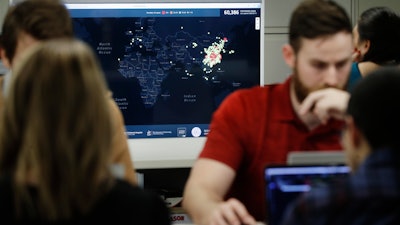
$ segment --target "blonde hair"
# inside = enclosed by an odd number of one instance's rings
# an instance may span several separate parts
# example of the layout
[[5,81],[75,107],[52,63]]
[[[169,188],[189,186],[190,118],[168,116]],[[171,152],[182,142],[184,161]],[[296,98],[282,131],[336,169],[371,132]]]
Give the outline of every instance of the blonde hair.
[[[96,59],[91,49],[81,41],[68,39],[49,41],[39,44],[14,68],[12,85],[9,95],[6,100],[0,120],[0,170],[3,175],[11,175],[14,185],[17,215],[49,220],[66,219],[87,212],[96,201],[109,187],[111,179],[109,167],[112,125],[106,86],[102,72]],[[38,192],[37,201],[34,202],[28,191],[32,176]]]

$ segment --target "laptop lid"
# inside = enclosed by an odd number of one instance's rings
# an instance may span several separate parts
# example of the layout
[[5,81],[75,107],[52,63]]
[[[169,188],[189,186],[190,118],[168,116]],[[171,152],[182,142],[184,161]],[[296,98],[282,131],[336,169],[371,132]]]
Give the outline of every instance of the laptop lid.
[[309,165],[324,164],[344,164],[346,163],[346,159],[345,154],[343,150],[330,150],[328,151],[293,151],[288,153],[287,160],[287,164],[292,165],[306,165],[311,164]]
[[313,186],[330,185],[334,180],[346,178],[350,171],[350,167],[343,165],[275,165],[273,166],[267,166],[264,171],[266,197],[267,211],[268,218],[266,220],[268,225],[277,225],[281,223],[285,211],[288,205],[302,193],[310,191]]

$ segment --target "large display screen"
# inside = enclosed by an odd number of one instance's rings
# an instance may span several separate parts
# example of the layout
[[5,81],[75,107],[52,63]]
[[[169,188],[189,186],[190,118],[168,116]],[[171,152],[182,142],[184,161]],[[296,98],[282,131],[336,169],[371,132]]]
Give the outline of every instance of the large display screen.
[[77,37],[88,43],[96,52],[106,76],[106,80],[116,102],[123,113],[128,137],[135,138],[206,137],[209,131],[209,125],[212,115],[226,96],[238,89],[263,84],[262,56],[263,52],[261,2],[249,3],[192,3],[139,3],[114,4],[96,3],[76,3],[66,4],[73,19],[74,30]]

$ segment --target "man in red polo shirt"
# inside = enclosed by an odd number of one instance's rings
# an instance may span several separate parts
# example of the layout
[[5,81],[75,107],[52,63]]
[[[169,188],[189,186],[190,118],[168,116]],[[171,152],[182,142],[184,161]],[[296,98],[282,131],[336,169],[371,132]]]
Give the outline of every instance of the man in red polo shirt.
[[293,70],[293,74],[284,83],[237,91],[228,96],[213,116],[209,134],[203,150],[194,165],[184,191],[183,206],[196,224],[254,224],[258,221],[264,221],[266,217],[264,190],[264,184],[262,172],[264,167],[269,164],[286,162],[287,153],[291,151],[324,150],[341,149],[339,138],[342,122],[334,119],[322,120],[311,112],[300,114],[299,109],[301,104],[308,94],[314,91],[326,88],[344,89],[347,82],[351,64],[352,44],[352,26],[346,11],[335,2],[314,0],[306,0],[299,5],[292,14],[289,29],[289,43],[283,47],[283,55],[286,62]]

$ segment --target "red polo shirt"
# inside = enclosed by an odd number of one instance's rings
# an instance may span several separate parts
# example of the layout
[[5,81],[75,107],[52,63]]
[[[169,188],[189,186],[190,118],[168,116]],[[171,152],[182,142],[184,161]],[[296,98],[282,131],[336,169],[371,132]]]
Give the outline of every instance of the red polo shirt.
[[251,214],[259,221],[265,221],[266,215],[263,169],[266,165],[275,163],[279,164],[286,163],[287,153],[291,151],[324,150],[333,150],[342,149],[339,141],[340,133],[343,123],[335,120],[330,120],[327,125],[322,125],[310,131],[297,116],[293,110],[290,98],[290,77],[284,83],[275,85],[238,90],[227,97],[214,114],[205,146],[199,158],[208,158],[217,160],[233,168],[236,172],[236,177],[227,198],[234,197],[243,202]]

